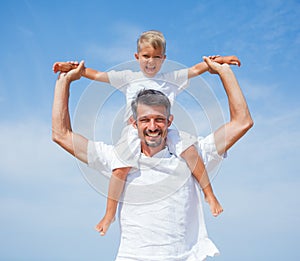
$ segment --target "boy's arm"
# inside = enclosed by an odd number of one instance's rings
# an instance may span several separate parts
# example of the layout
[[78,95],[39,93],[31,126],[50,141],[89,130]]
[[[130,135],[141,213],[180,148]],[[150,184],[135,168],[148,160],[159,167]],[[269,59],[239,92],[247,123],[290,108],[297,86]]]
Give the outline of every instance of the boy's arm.
[[215,142],[219,155],[223,154],[239,140],[253,125],[253,121],[249,111],[247,103],[243,95],[242,91],[234,74],[231,69],[229,65],[221,65],[217,63],[212,61],[208,57],[204,57],[204,61],[208,64],[210,73],[218,74],[223,84],[223,86],[227,95],[228,99],[230,115],[230,121],[222,126],[217,130],[214,133]]
[[77,158],[83,162],[87,163],[87,150],[88,140],[84,137],[72,131],[68,104],[69,98],[70,85],[72,81],[78,80],[81,76],[84,65],[82,61],[77,68],[67,73],[61,73],[58,78],[56,83],[54,97],[52,113],[52,137],[53,141],[59,144],[63,148]]
[[[209,56],[209,59],[220,64],[224,64],[224,63],[232,65],[236,65],[240,66],[241,64],[239,59],[235,56],[222,56],[216,55],[214,56]],[[188,69],[188,79],[195,77],[207,71],[208,71],[209,67],[208,66],[205,62],[201,62],[193,66]]]
[[[83,67],[85,68],[82,71],[82,76],[83,76],[91,80],[92,80],[109,83],[109,80],[107,72],[103,72],[95,70],[91,68],[87,68]],[[61,72],[68,72],[71,70],[76,69],[79,65],[79,64],[76,60],[75,62],[71,61],[72,62],[55,62],[53,65],[53,69],[54,73]]]
[[85,68],[83,71],[82,76],[83,76],[91,80],[93,80],[103,82],[109,83],[109,80],[107,72],[103,72],[95,70],[91,68]]
[[208,71],[208,66],[205,62],[201,62],[189,68],[188,69],[188,79],[195,77],[207,71]]

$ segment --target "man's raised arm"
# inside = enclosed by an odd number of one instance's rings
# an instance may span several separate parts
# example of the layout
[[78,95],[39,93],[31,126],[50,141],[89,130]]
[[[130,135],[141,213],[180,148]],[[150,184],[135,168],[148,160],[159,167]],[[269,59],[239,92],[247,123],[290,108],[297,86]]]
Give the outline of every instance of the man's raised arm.
[[87,148],[88,140],[84,137],[78,134],[73,133],[71,125],[68,102],[69,104],[69,96],[70,86],[71,82],[80,79],[82,72],[84,68],[84,64],[82,61],[77,68],[72,70],[67,73],[61,73],[58,78],[56,82],[54,97],[53,107],[52,112],[52,137],[53,141],[60,145],[64,149],[83,162],[87,163]]
[[228,98],[229,107],[230,115],[230,121],[219,128],[214,134],[215,142],[219,155],[223,154],[239,140],[253,125],[253,121],[250,114],[247,103],[241,90],[237,80],[229,65],[225,64],[221,65],[215,62],[213,62],[208,58],[204,56],[204,61],[208,64],[210,73],[218,74],[223,84],[226,93]]

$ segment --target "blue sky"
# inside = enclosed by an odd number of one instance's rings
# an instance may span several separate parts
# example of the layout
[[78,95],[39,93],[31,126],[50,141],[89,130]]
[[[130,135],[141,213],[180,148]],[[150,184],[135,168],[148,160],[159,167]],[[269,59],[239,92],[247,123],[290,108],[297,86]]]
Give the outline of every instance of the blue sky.
[[[189,66],[200,61],[203,55],[219,54],[224,55],[235,54],[242,60],[242,66],[234,69],[248,102],[256,125],[230,152],[213,184],[216,193],[226,210],[219,218],[213,218],[205,205],[208,233],[222,253],[216,260],[300,260],[298,246],[300,238],[299,184],[300,112],[299,104],[300,92],[299,84],[300,2],[295,0],[211,1],[150,1],[12,1],[1,1],[0,17],[1,51],[0,76],[0,143],[1,147],[0,170],[0,241],[1,245],[0,260],[21,261],[114,260],[118,245],[118,225],[114,223],[106,237],[101,237],[92,229],[104,212],[105,199],[87,184],[74,159],[51,141],[51,109],[56,76],[51,71],[52,63],[59,60],[85,60],[88,67],[105,70],[133,59],[137,37],[144,30],[157,29],[163,32],[167,40],[167,58]],[[203,78],[212,88],[226,116],[228,116],[226,97],[217,77],[205,74]],[[70,106],[73,114],[81,95],[91,82],[84,79],[73,85]]]

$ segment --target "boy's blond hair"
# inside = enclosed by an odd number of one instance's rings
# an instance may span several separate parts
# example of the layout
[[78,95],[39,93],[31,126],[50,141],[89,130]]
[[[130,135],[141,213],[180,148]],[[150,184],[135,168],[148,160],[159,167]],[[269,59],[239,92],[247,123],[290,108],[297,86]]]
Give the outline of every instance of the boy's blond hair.
[[137,41],[137,52],[140,52],[141,46],[141,44],[146,43],[153,47],[154,49],[161,48],[163,52],[163,56],[165,54],[166,50],[166,41],[163,34],[159,31],[155,30],[150,30],[142,33]]

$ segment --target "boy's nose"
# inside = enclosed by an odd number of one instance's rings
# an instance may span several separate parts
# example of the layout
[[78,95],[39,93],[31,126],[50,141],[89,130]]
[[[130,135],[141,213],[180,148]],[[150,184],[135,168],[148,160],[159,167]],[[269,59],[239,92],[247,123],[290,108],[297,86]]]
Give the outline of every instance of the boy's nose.
[[154,60],[154,58],[153,57],[149,57],[148,59],[148,63],[152,63]]

